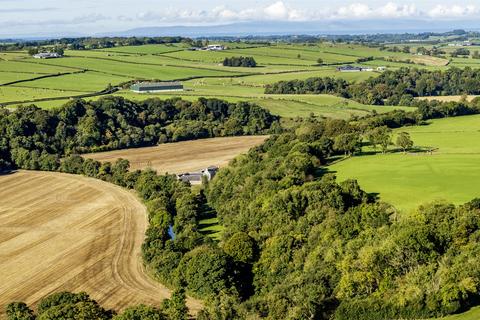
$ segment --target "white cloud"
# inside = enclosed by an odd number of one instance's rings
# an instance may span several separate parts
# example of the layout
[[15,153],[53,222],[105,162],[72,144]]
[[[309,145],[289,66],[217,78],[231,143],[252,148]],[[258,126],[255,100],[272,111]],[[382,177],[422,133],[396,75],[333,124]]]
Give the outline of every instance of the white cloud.
[[463,6],[459,5],[454,5],[450,6],[444,5],[437,5],[432,9],[428,12],[428,16],[432,18],[459,18],[473,16],[471,17],[478,15],[480,12],[480,8],[472,5]]
[[[212,25],[245,21],[316,21],[325,20],[329,21],[348,20],[384,20],[405,19],[422,21],[427,20],[454,20],[458,21],[480,19],[480,7],[479,0],[457,0],[457,4],[447,5],[445,1],[438,0],[437,5],[426,6],[422,1],[418,1],[416,6],[412,0],[407,5],[405,0],[386,0],[378,5],[373,5],[371,0],[362,0],[338,1],[346,5],[338,4],[334,1],[329,2],[319,1],[318,9],[307,8],[301,5],[301,1],[287,0],[270,0],[266,4],[262,1],[246,1],[242,9],[241,2],[235,6],[226,4],[214,7],[201,9],[200,5],[188,8],[174,3],[169,7],[158,7],[158,1],[152,0],[146,4],[133,7],[129,4],[127,9],[121,5],[125,0],[101,0],[112,6],[114,1],[120,5],[111,10],[102,10],[95,6],[85,6],[75,11],[70,7],[62,7],[48,6],[58,0],[47,0],[44,7],[36,7],[21,5],[22,1],[7,0],[0,0],[2,4],[12,2],[9,6],[3,5],[0,9],[0,32],[11,33],[14,27],[16,33],[22,27],[26,32],[30,32],[47,27],[53,29],[92,30],[96,32],[99,28],[124,29],[146,26],[177,25]],[[85,3],[94,0],[85,0],[78,3]],[[247,7],[246,3],[258,3]],[[76,16],[71,17],[72,12],[76,12]],[[24,0],[26,4],[31,0]],[[53,13],[47,15],[46,11]]]
[[382,6],[376,7],[372,7],[362,3],[358,3],[352,4],[348,6],[341,7],[331,14],[329,18],[331,19],[340,18],[346,19],[351,18],[376,19],[381,18],[415,18],[421,16],[421,12],[416,9],[415,5],[400,5],[392,2],[388,2],[388,3]]
[[154,21],[160,23],[210,23],[210,24],[227,22],[263,20],[292,21],[332,20],[351,19],[399,19],[403,18],[410,19],[451,19],[469,17],[476,17],[480,16],[480,9],[473,5],[456,5],[452,6],[438,5],[429,10],[420,10],[413,4],[400,4],[396,2],[388,2],[379,6],[375,6],[369,5],[364,2],[360,2],[334,8],[323,6],[321,11],[307,10],[296,8],[283,1],[276,1],[262,7],[248,8],[238,10],[232,9],[224,5],[216,7],[209,11],[203,10],[198,11],[192,10],[167,9],[160,12],[156,12],[150,11],[138,14],[136,18],[141,21]]

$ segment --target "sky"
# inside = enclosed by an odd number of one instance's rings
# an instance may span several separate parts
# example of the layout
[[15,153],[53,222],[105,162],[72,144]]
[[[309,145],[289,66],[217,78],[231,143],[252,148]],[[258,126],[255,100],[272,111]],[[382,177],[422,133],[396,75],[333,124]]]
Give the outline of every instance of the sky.
[[134,28],[154,26],[203,25],[212,25],[254,21],[305,21],[404,20],[433,21],[444,20],[448,22],[480,19],[480,0],[433,0],[401,1],[359,0],[355,1],[343,0],[328,1],[320,0],[243,0],[239,1],[189,0],[64,0],[0,0],[0,37],[8,37],[37,35],[50,33],[88,35],[126,30]]

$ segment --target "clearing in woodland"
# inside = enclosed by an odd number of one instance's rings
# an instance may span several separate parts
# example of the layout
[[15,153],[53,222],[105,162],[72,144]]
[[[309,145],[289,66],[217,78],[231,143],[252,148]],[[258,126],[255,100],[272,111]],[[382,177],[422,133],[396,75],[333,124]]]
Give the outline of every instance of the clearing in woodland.
[[[0,311],[3,315],[5,305],[13,301],[22,301],[34,305],[42,298],[52,293],[65,290],[76,292],[85,291],[105,307],[119,311],[129,306],[141,303],[158,305],[163,299],[169,297],[170,291],[148,276],[145,271],[141,258],[141,247],[147,225],[146,209],[134,194],[121,188],[102,181],[79,176],[56,173],[22,171],[0,176],[0,260]],[[197,300],[188,299],[187,303],[193,313],[202,307]]]

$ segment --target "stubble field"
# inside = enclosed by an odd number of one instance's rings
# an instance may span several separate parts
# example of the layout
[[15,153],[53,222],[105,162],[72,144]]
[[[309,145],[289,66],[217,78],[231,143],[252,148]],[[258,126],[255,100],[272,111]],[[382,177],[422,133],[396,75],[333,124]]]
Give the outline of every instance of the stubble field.
[[[144,269],[140,255],[141,245],[147,225],[146,210],[134,194],[119,187],[97,180],[78,176],[55,173],[21,171],[14,173],[0,176],[0,257],[0,311],[3,315],[5,305],[12,301],[22,301],[34,305],[42,298],[51,293],[65,290],[77,292],[85,291],[105,307],[119,311],[128,306],[141,303],[158,305],[163,299],[169,297],[169,290],[149,277]],[[189,299],[187,304],[194,313],[202,307],[198,301]]]
[[266,140],[267,136],[241,136],[239,137],[225,137],[170,143],[152,147],[129,149],[98,153],[87,154],[83,157],[94,159],[103,162],[108,161],[113,162],[117,159],[122,158],[130,161],[131,170],[150,168],[155,170],[160,174],[167,173],[182,173],[196,171],[213,165],[221,167],[226,165],[239,154],[245,153],[251,148],[262,143]]

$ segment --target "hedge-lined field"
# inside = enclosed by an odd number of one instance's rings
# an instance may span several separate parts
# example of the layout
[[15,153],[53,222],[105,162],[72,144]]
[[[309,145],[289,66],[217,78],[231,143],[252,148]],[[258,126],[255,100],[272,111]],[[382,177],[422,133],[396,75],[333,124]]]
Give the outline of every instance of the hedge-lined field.
[[[248,100],[269,108],[272,112],[288,117],[307,116],[311,113],[339,118],[347,118],[353,115],[365,115],[373,108],[355,103],[346,107],[339,105],[337,97],[318,97],[318,101],[292,99],[288,96],[266,97],[263,91],[265,85],[281,80],[307,79],[313,77],[329,77],[340,78],[350,81],[362,81],[368,78],[377,76],[379,72],[344,73],[335,71],[336,65],[354,63],[360,58],[375,57],[375,60],[361,63],[375,67],[384,66],[394,68],[410,65],[402,62],[389,62],[383,60],[392,57],[405,60],[411,55],[403,53],[381,51],[377,48],[343,44],[294,44],[260,45],[240,43],[226,43],[228,50],[219,52],[203,51],[189,51],[186,44],[158,44],[109,48],[96,50],[66,50],[64,58],[47,60],[33,59],[25,52],[8,52],[0,54],[0,74],[5,73],[0,84],[18,80],[26,80],[45,75],[53,77],[23,82],[14,86],[1,87],[0,104],[15,101],[32,101],[51,98],[75,96],[77,92],[94,94],[105,89],[108,85],[116,86],[127,81],[158,80],[167,81],[182,80],[187,91],[171,93],[149,94],[149,97],[181,96],[189,99],[202,96],[222,98],[231,101]],[[238,56],[253,57],[259,66],[255,68],[227,67],[221,65],[224,59]],[[64,100],[37,101],[42,108],[53,108],[59,106]],[[146,96],[131,94],[128,89],[117,94],[140,100]],[[54,77],[60,73],[74,73]],[[382,112],[381,107],[376,110]]]

